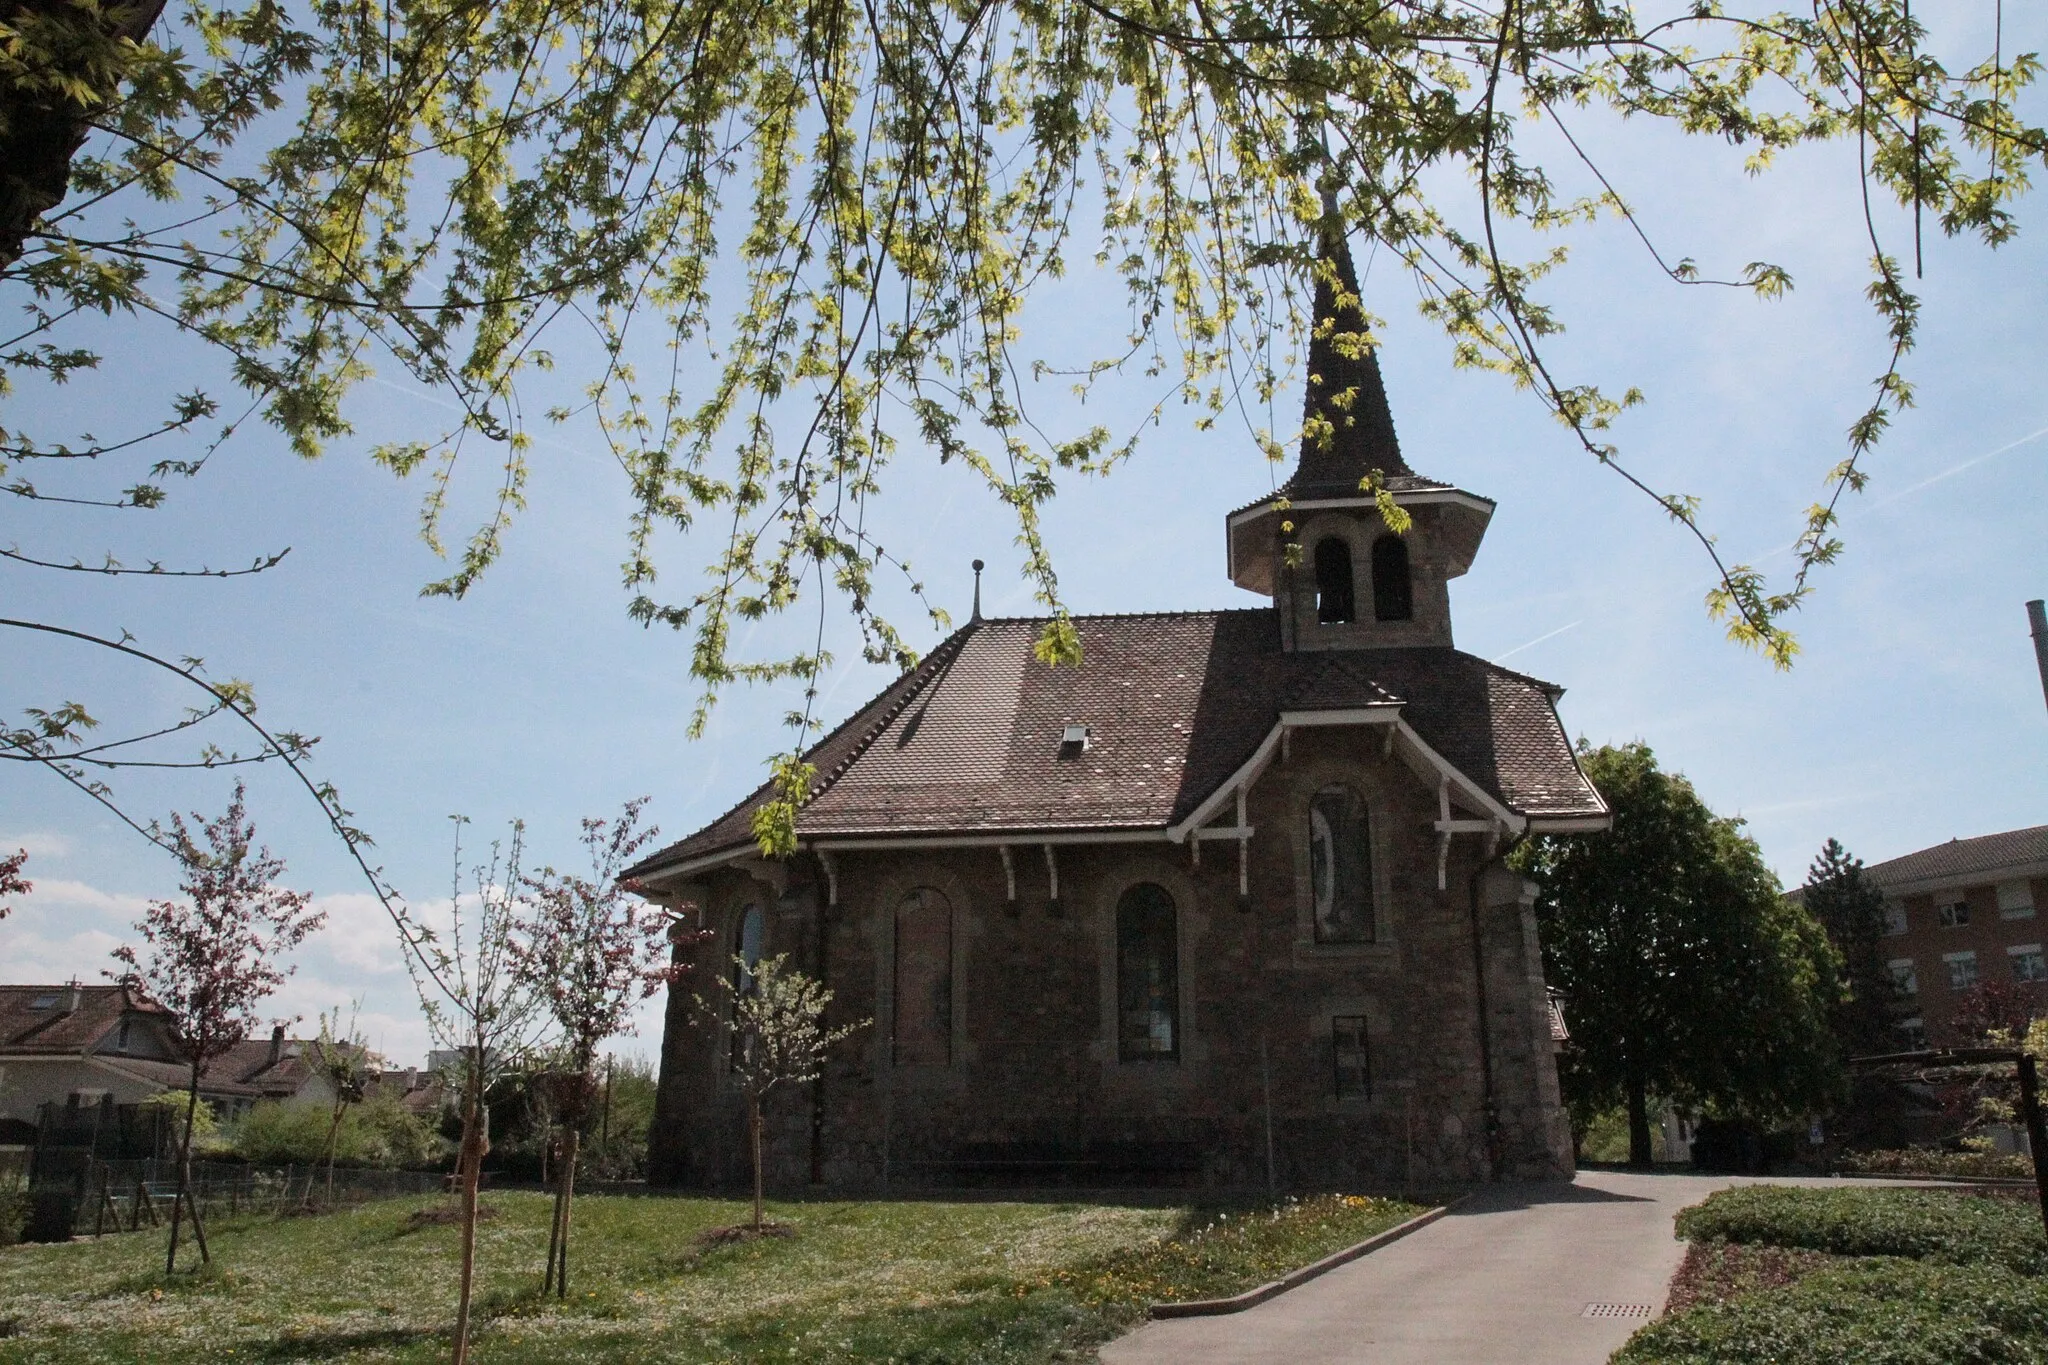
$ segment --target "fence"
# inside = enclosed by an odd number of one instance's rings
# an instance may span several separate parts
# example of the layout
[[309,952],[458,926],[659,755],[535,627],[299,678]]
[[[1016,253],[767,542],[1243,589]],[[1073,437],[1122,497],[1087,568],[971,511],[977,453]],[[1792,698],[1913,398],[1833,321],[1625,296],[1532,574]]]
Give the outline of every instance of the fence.
[[[31,1238],[52,1241],[75,1234],[98,1235],[159,1225],[169,1216],[177,1187],[177,1163],[171,1159],[51,1161],[59,1153],[40,1152],[31,1192],[33,1202]],[[438,1172],[336,1168],[330,1184],[325,1164],[256,1167],[234,1163],[193,1162],[191,1189],[206,1220],[249,1213],[276,1215],[296,1210],[353,1207],[373,1200],[436,1193],[444,1188],[447,1177]]]

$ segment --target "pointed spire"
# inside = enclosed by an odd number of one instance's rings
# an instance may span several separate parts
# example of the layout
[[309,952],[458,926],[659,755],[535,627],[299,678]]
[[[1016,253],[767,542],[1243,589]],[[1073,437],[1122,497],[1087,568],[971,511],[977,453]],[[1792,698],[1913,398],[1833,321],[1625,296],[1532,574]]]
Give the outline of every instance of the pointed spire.
[[981,577],[985,566],[981,559],[976,559],[971,562],[974,576],[973,603],[971,621],[976,622],[982,620],[981,597]]
[[1357,496],[1361,480],[1376,469],[1388,477],[1413,475],[1402,458],[1375,352],[1361,345],[1365,330],[1355,269],[1332,195],[1328,195],[1320,249],[1338,284],[1318,277],[1307,362],[1306,426],[1298,467],[1285,488],[1291,498]]

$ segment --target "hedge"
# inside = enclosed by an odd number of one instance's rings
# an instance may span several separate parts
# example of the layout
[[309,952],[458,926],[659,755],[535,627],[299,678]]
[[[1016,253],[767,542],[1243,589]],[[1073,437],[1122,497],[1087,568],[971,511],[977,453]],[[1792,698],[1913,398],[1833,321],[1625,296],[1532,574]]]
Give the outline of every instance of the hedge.
[[2025,1274],[2048,1273],[2048,1238],[2044,1236],[2038,1207],[2029,1201],[1996,1200],[1944,1192],[1908,1189],[1807,1189],[1778,1186],[1749,1186],[1723,1190],[1677,1215],[1676,1232],[1688,1241],[1768,1244],[1856,1256],[1893,1256],[1960,1265],[1994,1265]]
[[1790,1286],[1689,1309],[1644,1327],[1612,1358],[1611,1365],[1850,1365],[2048,1365],[2048,1282],[1989,1265],[1955,1266],[1888,1258],[1876,1258],[1815,1273]]

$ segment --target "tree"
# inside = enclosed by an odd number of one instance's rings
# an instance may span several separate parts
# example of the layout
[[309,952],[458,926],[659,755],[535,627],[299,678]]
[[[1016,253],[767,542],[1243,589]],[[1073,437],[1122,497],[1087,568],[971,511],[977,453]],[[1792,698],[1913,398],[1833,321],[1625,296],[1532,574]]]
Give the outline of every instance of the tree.
[[4,919],[13,907],[4,900],[8,897],[30,894],[34,885],[21,874],[28,857],[26,850],[19,850],[14,854],[0,857],[0,919]]
[[[1135,449],[1136,433],[1047,428],[1025,377],[1165,372],[1201,423],[1236,405],[1272,459],[1300,432],[1264,417],[1331,227],[1371,237],[1407,273],[1461,365],[1498,369],[1564,424],[1589,461],[1641,491],[1708,556],[1711,609],[1738,639],[1785,665],[1797,647],[1785,624],[1841,549],[1838,502],[1868,481],[1862,459],[1913,395],[1902,366],[1918,335],[1920,298],[1869,201],[1888,196],[1943,232],[2001,244],[2048,139],[2017,107],[2039,72],[2032,53],[1938,51],[1906,0],[1828,0],[1804,15],[1737,3],[1645,17],[1615,0],[1280,5],[820,3],[635,5],[617,0],[471,11],[437,0],[391,12],[344,5],[88,6],[0,0],[0,290],[24,306],[24,327],[0,343],[0,383],[28,403],[69,384],[75,412],[159,410],[105,437],[0,423],[0,463],[92,484],[42,488],[18,472],[0,491],[36,503],[70,498],[146,516],[231,433],[265,425],[309,458],[350,435],[353,390],[381,366],[446,397],[456,414],[445,429],[369,451],[394,476],[427,475],[421,533],[452,561],[427,592],[461,597],[501,553],[526,491],[529,412],[608,442],[625,470],[627,611],[692,634],[699,723],[731,682],[794,679],[810,726],[824,639],[747,657],[733,624],[834,600],[854,619],[867,656],[908,665],[913,652],[882,607],[886,579],[942,622],[904,556],[879,544],[866,513],[904,445],[972,468],[1016,520],[1023,568],[1054,618],[1040,643],[1048,661],[1079,658],[1038,518],[1062,481],[1110,470]],[[1758,173],[1791,148],[1854,139],[1863,184],[1838,209],[1870,230],[1870,300],[1889,341],[1883,372],[1795,538],[1789,579],[1722,559],[1698,501],[1632,470],[1613,440],[1612,417],[1638,398],[1564,372],[1549,345],[1564,324],[1543,285],[1577,234],[1618,215],[1676,286],[1782,294],[1790,272],[1763,259],[1716,273],[1661,245],[1582,133],[1653,124],[1736,145]],[[1129,340],[1109,355],[1043,356],[1024,350],[1028,303],[1080,252],[1097,253],[1129,297]],[[43,709],[0,746],[95,795],[117,753],[86,741],[82,704]],[[218,362],[201,388],[140,394],[134,366],[100,366],[106,318],[127,338],[161,328]],[[265,544],[246,568],[124,563],[110,551],[0,551],[48,572],[212,574],[271,571],[284,552]],[[458,547],[450,507],[465,452],[489,448],[487,510]],[[678,590],[660,579],[660,541],[708,527],[713,543]],[[785,755],[763,842],[779,847],[805,777]],[[554,377],[556,340],[588,357],[570,381]],[[116,386],[125,403],[94,402],[93,382]]]
[[455,1365],[468,1360],[475,1269],[478,1192],[482,1161],[490,1147],[485,1096],[493,1080],[525,1057],[536,1041],[546,1004],[521,966],[527,948],[523,936],[527,913],[518,898],[524,882],[524,825],[514,821],[507,841],[493,841],[488,861],[471,869],[472,891],[464,893],[460,835],[467,818],[453,815],[455,834],[451,890],[446,914],[438,928],[417,916],[407,921],[417,929],[404,938],[408,967],[432,1036],[443,1047],[459,1053],[461,1133],[457,1159],[460,1235],[460,1263],[453,1357]]
[[[1895,1052],[1902,1043],[1892,1012],[1899,993],[1886,961],[1882,943],[1887,927],[1883,892],[1864,878],[1862,860],[1852,857],[1836,839],[1829,838],[1810,867],[1802,898],[1805,909],[1822,925],[1842,964],[1845,990],[1830,1014],[1836,1047],[1844,1059]],[[1852,1145],[1893,1146],[1903,1139],[1903,1116],[1910,1096],[1894,1079],[1869,1072],[1851,1071],[1847,1100],[1833,1122],[1839,1136]]]
[[179,1145],[178,1179],[164,1273],[174,1272],[183,1212],[189,1211],[202,1262],[211,1262],[198,1204],[191,1190],[190,1160],[201,1077],[208,1067],[245,1039],[260,1024],[255,1011],[296,969],[281,960],[324,923],[324,913],[310,909],[308,895],[278,885],[285,863],[254,843],[254,827],[245,814],[243,788],[237,783],[231,803],[220,817],[202,825],[206,848],[198,846],[181,816],[171,816],[171,832],[184,874],[180,887],[189,903],[153,901],[135,927],[145,947],[122,945],[112,953],[123,971],[107,975],[138,984],[174,1014],[188,1070],[185,1122]]
[[381,1060],[370,1051],[355,1022],[359,1001],[345,1032],[340,1032],[339,1008],[330,1015],[323,1013],[309,1060],[311,1072],[325,1080],[332,1094],[329,1126],[322,1155],[326,1165],[326,1196],[328,1207],[333,1207],[333,1182],[338,1143],[343,1121],[350,1109],[364,1100],[370,1081]]
[[665,961],[673,915],[636,897],[637,886],[620,881],[620,873],[659,830],[638,825],[647,797],[628,801],[617,820],[585,819],[581,835],[592,868],[588,877],[545,869],[526,880],[530,914],[522,929],[521,968],[553,1017],[565,1056],[553,1097],[560,1142],[556,1198],[544,1287],[565,1298],[574,1179],[581,1139],[589,1122],[595,1091],[595,1061],[604,1042],[630,1028],[633,1008],[673,981],[679,970]]
[[700,996],[695,997],[701,1019],[729,1018],[734,1040],[731,1075],[746,1104],[753,1172],[753,1230],[764,1228],[764,1101],[779,1087],[799,1085],[818,1078],[828,1049],[870,1023],[866,1019],[828,1029],[823,1016],[835,993],[798,969],[786,966],[786,954],[751,962],[736,954],[732,976],[717,978],[722,1009]]
[[1654,1095],[1696,1110],[1712,1108],[1769,1120],[1823,1107],[1835,1094],[1841,1073],[1828,1015],[1840,995],[1839,966],[1822,930],[1806,912],[1784,899],[1756,844],[1741,833],[1741,820],[1714,815],[1682,776],[1661,771],[1644,743],[1592,748],[1581,742],[1579,761],[1614,815],[1611,831],[1593,836],[1542,836],[1516,855],[1520,865],[1540,886],[1537,909],[1549,979],[1562,990],[1575,1049],[1561,1079],[1579,1116],[1623,1102],[1628,1110],[1631,1164],[1650,1163],[1649,1099]]

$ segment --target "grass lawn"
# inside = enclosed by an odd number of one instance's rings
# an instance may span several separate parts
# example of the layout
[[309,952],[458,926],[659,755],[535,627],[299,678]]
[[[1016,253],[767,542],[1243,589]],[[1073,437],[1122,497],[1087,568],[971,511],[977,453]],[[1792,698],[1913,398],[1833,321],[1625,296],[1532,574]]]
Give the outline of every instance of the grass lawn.
[[[577,1200],[571,1299],[563,1305],[538,1296],[550,1204],[544,1194],[504,1193],[487,1197],[499,1215],[479,1228],[478,1363],[590,1361],[1023,1362],[1092,1358],[1093,1347],[1141,1319],[1147,1302],[1239,1293],[1422,1212],[1397,1201],[1326,1197],[1264,1209],[1081,1203],[816,1202],[771,1206],[770,1217],[795,1227],[796,1235],[701,1249],[698,1234],[746,1219],[745,1204],[707,1199],[590,1197]],[[453,1305],[456,1228],[410,1226],[408,1216],[432,1201],[397,1200],[318,1218],[247,1218],[210,1228],[215,1263],[210,1272],[162,1277],[163,1238],[144,1232],[84,1243],[0,1250],[0,1362],[428,1361],[444,1358]]]

